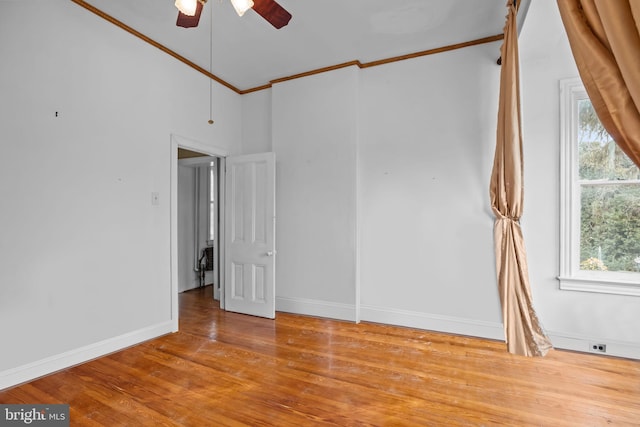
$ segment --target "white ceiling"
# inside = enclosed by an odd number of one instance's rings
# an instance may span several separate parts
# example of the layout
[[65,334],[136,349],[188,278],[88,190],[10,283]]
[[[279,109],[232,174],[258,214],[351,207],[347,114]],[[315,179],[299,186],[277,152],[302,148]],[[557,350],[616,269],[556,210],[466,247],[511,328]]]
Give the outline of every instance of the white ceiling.
[[505,0],[277,0],[293,16],[289,24],[278,31],[252,10],[241,17],[237,16],[229,0],[209,0],[204,8],[199,27],[191,29],[180,28],[175,25],[177,13],[173,0],[85,0],[90,4],[179,54],[241,90],[249,89],[264,85],[273,80],[321,68],[356,60],[369,62],[502,34],[506,13]]

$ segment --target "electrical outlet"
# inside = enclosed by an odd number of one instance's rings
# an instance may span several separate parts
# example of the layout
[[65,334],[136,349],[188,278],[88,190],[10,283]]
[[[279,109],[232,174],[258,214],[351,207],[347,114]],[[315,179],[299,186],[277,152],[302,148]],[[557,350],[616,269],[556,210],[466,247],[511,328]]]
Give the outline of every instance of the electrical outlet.
[[598,343],[591,343],[589,346],[589,348],[591,352],[600,353],[606,353],[606,344]]

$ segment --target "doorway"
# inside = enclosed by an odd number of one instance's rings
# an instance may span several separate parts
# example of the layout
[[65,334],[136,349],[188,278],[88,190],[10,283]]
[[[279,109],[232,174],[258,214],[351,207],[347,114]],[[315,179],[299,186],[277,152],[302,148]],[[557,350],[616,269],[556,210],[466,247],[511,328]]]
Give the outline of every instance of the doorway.
[[[218,296],[221,309],[275,319],[275,153],[261,153],[229,157],[228,152],[173,134],[171,138],[170,212],[171,218],[171,307],[172,330],[179,331],[178,293],[179,289],[178,246],[178,177],[179,173],[178,152],[179,148],[208,156],[216,159],[218,167],[218,231],[217,272]],[[199,162],[195,160],[184,159],[182,163]],[[208,157],[203,163],[212,162]]]
[[[179,240],[179,188],[178,184],[180,169],[178,154],[180,148],[183,156],[188,151],[197,160],[189,160],[189,154],[180,162],[188,164],[192,162],[195,166],[198,162],[210,165],[214,159],[217,167],[217,217],[215,221],[217,228],[214,232],[214,244],[218,244],[217,252],[214,245],[213,256],[215,263],[212,271],[209,275],[219,291],[216,296],[220,301],[220,307],[224,309],[224,257],[224,227],[219,226],[224,223],[224,209],[220,201],[224,201],[224,174],[219,172],[224,169],[225,160],[228,154],[226,150],[211,146],[176,134],[172,134],[170,144],[170,157],[171,161],[170,176],[170,193],[171,275],[171,309],[172,331],[178,331],[179,327],[178,295],[180,290],[180,274],[179,261],[180,255]],[[196,253],[196,238],[191,238],[192,243],[186,246],[188,252]],[[197,277],[195,270],[196,260],[190,256],[189,268],[193,271],[193,276]],[[190,231],[195,234],[195,224]],[[195,201],[195,190],[193,190],[194,197]]]
[[178,291],[182,292],[204,286],[213,285],[213,299],[220,300],[220,280],[219,275],[220,267],[219,256],[222,245],[219,238],[220,223],[219,182],[220,158],[178,147]]

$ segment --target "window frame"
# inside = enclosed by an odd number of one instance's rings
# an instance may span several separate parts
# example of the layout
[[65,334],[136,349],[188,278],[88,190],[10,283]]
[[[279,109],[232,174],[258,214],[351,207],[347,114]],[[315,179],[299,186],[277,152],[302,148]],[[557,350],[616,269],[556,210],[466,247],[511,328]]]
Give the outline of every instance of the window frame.
[[560,220],[560,273],[558,277],[560,289],[565,290],[625,295],[640,296],[640,272],[620,272],[580,270],[580,213],[581,209],[580,190],[580,181],[578,175],[578,148],[576,143],[578,135],[578,101],[589,98],[582,82],[578,77],[560,81]]
[[217,236],[217,232],[216,228],[217,222],[217,202],[216,198],[217,188],[217,159],[210,162],[207,166],[207,244],[212,245]]

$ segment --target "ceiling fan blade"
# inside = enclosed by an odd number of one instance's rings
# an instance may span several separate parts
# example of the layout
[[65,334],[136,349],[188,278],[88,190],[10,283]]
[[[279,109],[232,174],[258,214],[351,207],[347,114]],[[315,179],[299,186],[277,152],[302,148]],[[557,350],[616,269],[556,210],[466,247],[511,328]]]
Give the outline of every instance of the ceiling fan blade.
[[288,24],[292,16],[292,15],[275,1],[273,0],[254,0],[253,10],[254,10],[277,29],[279,29]]
[[200,17],[203,9],[203,4],[199,1],[197,1],[196,12],[194,16],[190,16],[179,12],[177,20],[176,25],[185,28],[190,28],[197,27],[199,22]]

